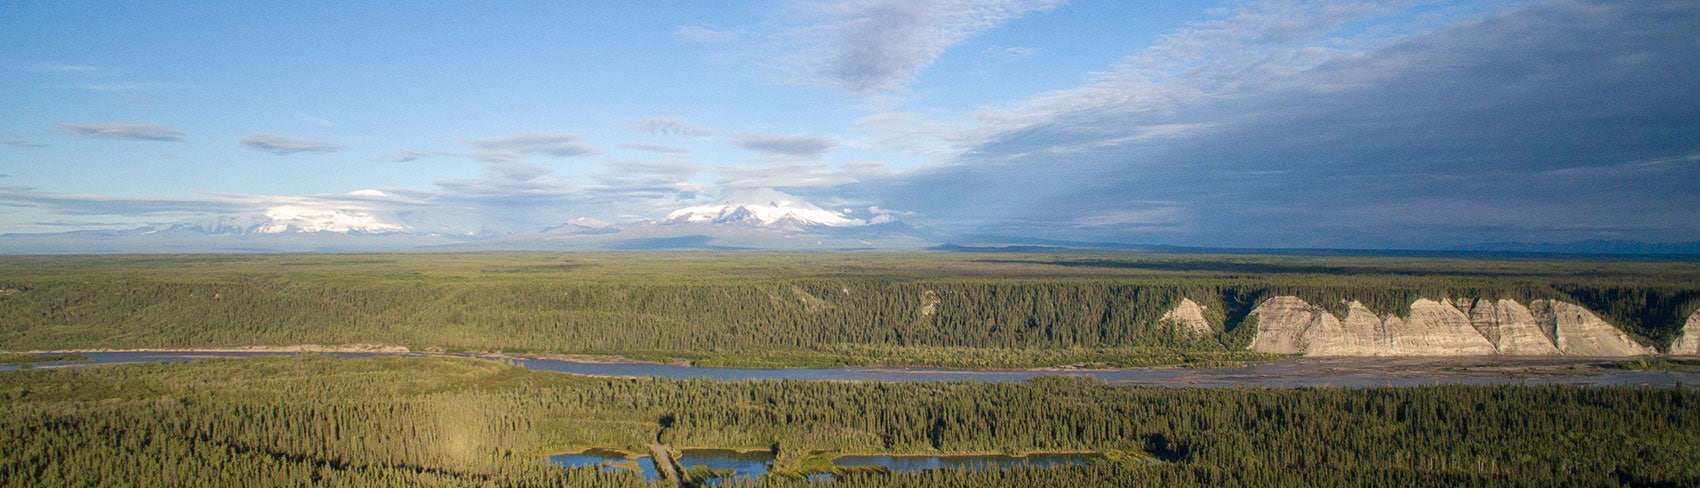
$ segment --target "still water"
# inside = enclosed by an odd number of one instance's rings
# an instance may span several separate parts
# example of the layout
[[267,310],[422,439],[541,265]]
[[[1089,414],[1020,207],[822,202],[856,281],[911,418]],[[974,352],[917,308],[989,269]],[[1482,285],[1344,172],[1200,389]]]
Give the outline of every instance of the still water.
[[[1043,376],[1083,377],[1120,385],[1293,388],[1326,386],[1347,387],[1413,386],[1443,384],[1549,384],[1615,386],[1633,385],[1694,387],[1700,384],[1700,370],[1671,370],[1643,371],[1598,367],[1610,359],[1560,358],[1303,358],[1225,368],[1185,368],[1173,367],[1097,370],[965,370],[863,367],[771,369],[721,368],[638,362],[589,362],[559,359],[510,358],[514,363],[533,370],[597,376],[685,379],[700,378],[734,381],[767,380],[887,381],[896,382],[944,381],[1020,382]],[[205,359],[295,355],[287,352],[186,352],[128,351],[80,353],[89,360],[34,364],[36,368],[70,367],[141,362],[175,362]],[[335,357],[365,357],[388,353],[330,353]],[[2,369],[16,369],[17,365],[5,365]]]
[[1083,465],[1097,459],[1102,459],[1101,455],[1084,453],[1037,453],[1026,456],[990,455],[925,456],[863,455],[838,457],[833,464],[839,467],[853,467],[864,466],[881,467],[893,472],[913,472],[938,469],[966,469],[973,470],[1009,467],[1049,467]]
[[771,452],[757,451],[747,451],[743,452],[725,449],[684,449],[676,460],[687,472],[698,466],[714,470],[731,470],[733,475],[709,478],[705,483],[711,487],[735,479],[746,478],[752,482],[768,472],[774,460],[774,456]]
[[551,462],[570,468],[587,467],[598,467],[605,471],[625,470],[638,473],[647,481],[652,482],[661,479],[650,456],[643,456],[633,459],[628,459],[625,454],[617,451],[601,449],[591,449],[581,453],[556,455],[549,458]]

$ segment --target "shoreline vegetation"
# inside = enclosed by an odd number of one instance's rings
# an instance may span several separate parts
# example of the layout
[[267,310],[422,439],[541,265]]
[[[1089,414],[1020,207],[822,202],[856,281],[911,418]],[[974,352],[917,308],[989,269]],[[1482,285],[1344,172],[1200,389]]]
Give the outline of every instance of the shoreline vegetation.
[[[550,454],[595,445],[642,453],[652,444],[774,451],[779,469],[797,474],[836,453],[917,454],[1096,452],[1120,459],[1066,466],[885,473],[857,469],[834,478],[835,486],[1196,486],[1293,484],[1437,486],[1610,485],[1691,485],[1700,482],[1700,416],[1700,391],[1684,388],[1537,386],[1446,386],[1403,388],[1214,389],[1113,386],[1079,379],[1044,377],[1021,383],[878,383],[613,379],[540,373],[498,362],[439,356],[338,358],[304,355],[83,369],[17,370],[0,375],[0,480],[19,485],[84,485],[100,480],[140,486],[332,484],[455,486],[647,486],[637,474],[588,468],[566,469],[542,461]],[[757,480],[763,486],[805,486],[807,481],[778,475]]]
[[64,351],[62,352],[20,352],[16,353],[0,352],[0,365],[9,364],[22,366],[45,363],[76,361],[83,361],[89,359],[77,353],[79,351]]
[[[955,361],[921,362],[903,361],[896,354],[884,361],[853,361],[840,357],[836,360],[819,358],[788,361],[768,357],[744,358],[701,356],[694,360],[675,357],[638,354],[633,357],[612,355],[534,354],[471,351],[447,352],[440,350],[415,351],[403,346],[375,344],[355,344],[331,346],[312,344],[301,345],[165,348],[95,348],[40,350],[9,352],[0,351],[0,358],[17,360],[0,360],[0,364],[62,361],[71,359],[40,359],[44,357],[81,357],[77,354],[126,352],[137,353],[309,353],[402,354],[437,355],[500,360],[556,360],[595,364],[665,364],[691,367],[757,369],[828,368],[842,367],[959,369],[968,371],[991,370],[1066,371],[1127,369],[1151,367],[1184,367],[1199,368],[1226,367],[1285,359],[1293,356],[1251,352],[1225,355],[1215,352],[1198,353],[1199,359],[1184,353],[1175,354],[1180,360],[1173,362],[1153,360],[1148,356],[1133,356],[1144,360],[1123,362],[1086,362],[1048,366],[975,368],[975,361]],[[795,353],[778,357],[797,359]]]
[[1525,357],[1463,356],[1372,358],[1358,357],[1288,357],[1273,362],[1214,368],[1167,366],[1108,369],[1048,368],[1018,369],[956,369],[929,367],[854,367],[801,370],[716,368],[630,361],[619,357],[596,362],[569,362],[520,356],[429,353],[388,353],[258,352],[250,351],[203,352],[175,351],[88,352],[72,361],[22,364],[0,362],[0,371],[27,369],[109,368],[117,365],[229,360],[242,361],[286,357],[355,358],[374,357],[428,357],[475,360],[518,366],[539,373],[610,379],[708,378],[718,381],[822,381],[856,383],[961,381],[1002,383],[1022,382],[1045,377],[1072,377],[1119,386],[1290,389],[1328,387],[1354,388],[1462,384],[1543,384],[1562,385],[1688,387],[1700,386],[1700,358],[1664,357],[1625,358],[1615,357],[1538,356]]

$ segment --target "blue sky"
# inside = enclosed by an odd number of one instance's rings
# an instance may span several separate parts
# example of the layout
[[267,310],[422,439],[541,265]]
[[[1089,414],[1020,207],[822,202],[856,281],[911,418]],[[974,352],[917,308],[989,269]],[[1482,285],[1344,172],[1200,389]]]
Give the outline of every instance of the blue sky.
[[416,2],[401,7],[344,2],[145,4],[141,2],[0,2],[0,161],[0,234],[107,229],[258,214],[280,206],[322,208],[442,232],[534,232],[580,217],[630,223],[745,189],[775,188],[860,219],[884,212],[943,232],[1116,242],[1215,246],[1432,248],[1483,242],[1630,239],[1660,242],[1700,240],[1700,6],[1693,1],[1248,1],[1240,2],[886,1],[774,2],[544,2],[528,3]]

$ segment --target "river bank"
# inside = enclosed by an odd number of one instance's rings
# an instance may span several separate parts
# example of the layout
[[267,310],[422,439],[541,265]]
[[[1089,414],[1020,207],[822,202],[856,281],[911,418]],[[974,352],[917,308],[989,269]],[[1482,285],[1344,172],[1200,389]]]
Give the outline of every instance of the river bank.
[[[75,352],[86,360],[36,363],[31,368],[87,367],[137,362],[169,362],[298,354],[327,354],[338,357],[395,356],[445,356],[504,361],[533,370],[603,377],[687,379],[700,378],[727,381],[755,381],[766,380],[916,382],[939,381],[1022,382],[1042,377],[1086,378],[1112,385],[1190,387],[1250,387],[1273,388],[1330,387],[1400,387],[1451,384],[1485,385],[1502,384],[1543,384],[1613,386],[1638,385],[1666,387],[1700,385],[1700,368],[1635,369],[1621,366],[1622,358],[1537,357],[1533,358],[1479,357],[1416,358],[1297,358],[1233,367],[1209,368],[1165,367],[1106,369],[975,369],[852,367],[774,369],[699,367],[673,363],[642,362],[623,358],[571,356],[497,355],[403,352],[361,347],[321,348],[292,346],[268,348],[170,349],[117,351],[88,350]],[[34,354],[68,354],[72,351],[43,351]]]

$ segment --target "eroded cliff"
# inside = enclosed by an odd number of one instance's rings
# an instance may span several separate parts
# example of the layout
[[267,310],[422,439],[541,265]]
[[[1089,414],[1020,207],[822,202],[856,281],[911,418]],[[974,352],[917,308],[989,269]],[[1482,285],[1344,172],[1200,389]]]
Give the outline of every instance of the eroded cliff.
[[1409,316],[1379,315],[1356,301],[1348,303],[1348,312],[1343,320],[1323,308],[1288,295],[1267,299],[1249,314],[1256,319],[1257,333],[1249,349],[1254,351],[1315,356],[1454,356],[1521,355],[1628,356],[1650,354],[1654,351],[1633,341],[1628,335],[1581,306],[1553,300],[1533,300],[1526,306],[1513,300],[1453,299],[1439,301],[1421,298],[1411,304]]
[[1670,349],[1670,355],[1700,355],[1700,310],[1697,310],[1686,319],[1682,332],[1673,343]]
[[1178,330],[1202,335],[1211,333],[1212,329],[1204,314],[1204,308],[1196,302],[1188,298],[1183,298],[1176,307],[1166,312],[1160,320],[1172,324]]

